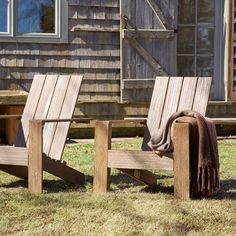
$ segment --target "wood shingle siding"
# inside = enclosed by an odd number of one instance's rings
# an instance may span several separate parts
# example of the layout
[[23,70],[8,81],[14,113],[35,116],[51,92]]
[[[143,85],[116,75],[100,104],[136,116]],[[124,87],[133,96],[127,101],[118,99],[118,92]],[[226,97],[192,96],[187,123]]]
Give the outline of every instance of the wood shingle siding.
[[0,43],[0,89],[14,89],[29,90],[33,76],[38,73],[43,74],[76,74],[80,73],[85,75],[79,99],[81,101],[114,101],[118,102],[120,98],[120,36],[119,32],[120,22],[120,17],[119,0],[68,0],[68,43],[59,44],[25,43],[16,43],[4,42]]

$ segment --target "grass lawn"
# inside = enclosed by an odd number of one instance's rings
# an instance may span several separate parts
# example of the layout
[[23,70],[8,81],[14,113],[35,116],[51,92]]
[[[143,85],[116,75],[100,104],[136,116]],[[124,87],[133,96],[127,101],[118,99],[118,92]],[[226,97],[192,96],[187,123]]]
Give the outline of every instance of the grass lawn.
[[[68,144],[65,149],[64,158],[68,163],[86,174],[86,186],[80,186],[70,185],[48,174],[44,174],[44,194],[38,195],[29,194],[24,182],[2,172],[0,174],[0,208],[1,212],[0,225],[0,235],[123,235],[219,235],[236,235],[236,143],[220,141],[219,146],[221,170],[221,190],[210,199],[183,201],[173,198],[173,176],[171,172],[156,171],[159,177],[158,188],[153,190],[132,180],[117,171],[113,171],[112,186],[112,191],[107,194],[92,194],[93,158],[93,144]],[[126,148],[135,149],[140,146],[140,139],[115,143],[113,148]]]

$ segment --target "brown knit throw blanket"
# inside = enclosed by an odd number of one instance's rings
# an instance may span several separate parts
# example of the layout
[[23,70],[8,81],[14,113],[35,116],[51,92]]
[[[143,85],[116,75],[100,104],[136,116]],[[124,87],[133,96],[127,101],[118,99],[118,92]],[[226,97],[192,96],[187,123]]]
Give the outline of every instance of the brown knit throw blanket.
[[178,122],[190,123],[191,127],[190,132],[190,171],[191,175],[190,186],[190,196],[194,198],[207,197],[218,190],[220,185],[219,176],[219,159],[217,141],[217,137],[214,123],[209,119],[205,118],[200,114],[196,112],[192,111],[181,111],[173,114],[168,120],[165,127],[164,127],[153,134],[149,143],[150,148],[159,155],[168,152],[173,151],[172,132],[173,134],[173,123]]

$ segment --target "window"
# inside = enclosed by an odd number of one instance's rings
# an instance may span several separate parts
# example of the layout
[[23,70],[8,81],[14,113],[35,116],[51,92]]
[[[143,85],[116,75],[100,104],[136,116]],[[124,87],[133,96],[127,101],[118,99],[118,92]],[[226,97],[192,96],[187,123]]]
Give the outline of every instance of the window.
[[67,0],[1,0],[0,17],[0,41],[40,42],[66,42],[67,40],[68,13],[67,4]]
[[178,71],[178,75],[189,76],[212,76],[214,79],[212,92],[214,94],[210,97],[213,99],[224,99],[223,70],[222,62],[223,58],[222,40],[223,30],[223,5],[224,1],[212,0],[178,0],[178,45],[177,49]]
[[[213,76],[214,54],[214,40],[215,26],[214,22],[215,14],[215,10],[214,1],[210,0],[180,0],[179,3],[178,30],[179,28],[178,41],[178,68],[179,74],[188,75],[209,76]],[[183,62],[185,61],[188,65],[188,68]]]

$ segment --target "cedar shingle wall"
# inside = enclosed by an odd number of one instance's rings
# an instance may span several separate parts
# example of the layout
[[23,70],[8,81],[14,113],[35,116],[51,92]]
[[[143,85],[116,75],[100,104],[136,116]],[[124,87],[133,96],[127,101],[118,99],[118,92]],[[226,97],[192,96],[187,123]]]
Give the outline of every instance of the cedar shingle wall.
[[119,43],[119,0],[68,0],[68,32],[69,44],[47,44],[13,43],[0,43],[0,78],[9,78],[3,83],[1,80],[0,89],[28,89],[35,73],[63,73],[68,74],[79,73],[83,73],[85,76],[82,88],[82,92],[79,99],[85,101],[96,101],[113,100],[118,101],[120,93],[119,81],[120,77]]

